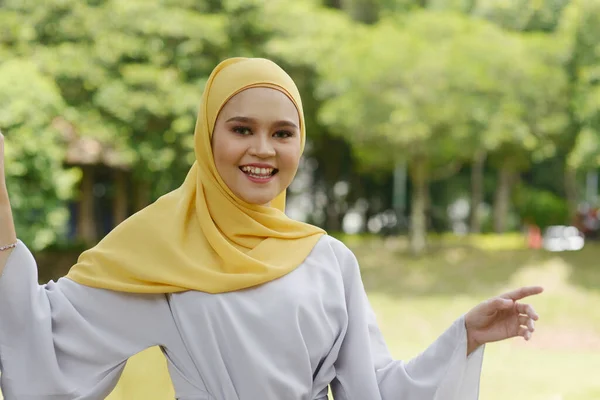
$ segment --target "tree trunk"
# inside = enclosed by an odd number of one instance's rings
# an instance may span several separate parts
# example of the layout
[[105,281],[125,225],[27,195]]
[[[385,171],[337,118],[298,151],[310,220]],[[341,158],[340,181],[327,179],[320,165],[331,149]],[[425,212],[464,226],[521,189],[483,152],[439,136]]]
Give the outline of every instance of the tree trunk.
[[126,172],[122,170],[116,169],[114,173],[115,194],[113,206],[113,224],[115,228],[118,225],[126,219],[128,215],[127,176]]
[[569,221],[572,222],[576,216],[578,205],[577,178],[576,170],[565,163],[564,180],[565,194],[568,208],[569,216]]
[[336,200],[333,194],[329,196],[328,203],[326,207],[326,230],[334,232],[341,232],[342,229],[340,221],[340,214],[336,206]]
[[470,232],[475,233],[481,232],[481,220],[479,210],[480,206],[483,201],[484,191],[484,170],[486,155],[485,150],[478,150],[474,156],[471,172],[471,196],[470,219]]
[[93,191],[94,183],[94,167],[90,166],[82,166],[82,178],[80,186],[79,217],[77,223],[77,238],[87,244],[95,243],[97,239],[97,233],[94,209],[94,195]]
[[411,251],[415,254],[421,254],[426,248],[426,239],[427,231],[426,216],[428,181],[428,175],[426,159],[420,158],[411,163],[410,173],[412,185],[411,202],[410,244]]
[[350,154],[350,150],[341,138],[326,135],[321,138],[318,158],[318,168],[313,172],[315,177],[315,182],[322,182],[326,188],[327,204],[325,211],[326,212],[325,229],[334,232],[338,232],[342,229],[340,222],[345,217],[337,205],[339,199],[336,197],[333,189],[338,181],[345,178],[345,172],[351,170],[352,166]]
[[509,212],[511,191],[515,176],[515,173],[507,159],[498,172],[498,180],[494,203],[493,216],[494,231],[497,233],[504,233],[507,228],[507,221]]
[[135,185],[134,208],[135,212],[142,210],[144,208],[150,204],[150,200],[151,196],[150,191],[150,186],[149,182],[145,181],[138,180]]
[[403,224],[406,219],[406,214],[405,214],[407,202],[406,196],[407,192],[407,168],[405,162],[397,162],[394,169],[393,180],[393,196],[392,203],[398,222],[395,231],[399,234],[403,228]]

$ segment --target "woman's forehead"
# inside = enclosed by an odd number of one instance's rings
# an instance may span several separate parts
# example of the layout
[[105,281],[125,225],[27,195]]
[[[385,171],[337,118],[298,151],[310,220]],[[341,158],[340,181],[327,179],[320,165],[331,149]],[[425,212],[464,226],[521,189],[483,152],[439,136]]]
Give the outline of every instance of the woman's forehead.
[[231,97],[224,105],[220,112],[220,116],[237,116],[259,118],[271,118],[275,116],[282,118],[292,119],[299,122],[299,112],[294,103],[287,95],[280,91],[272,88],[264,87],[255,87],[246,89]]

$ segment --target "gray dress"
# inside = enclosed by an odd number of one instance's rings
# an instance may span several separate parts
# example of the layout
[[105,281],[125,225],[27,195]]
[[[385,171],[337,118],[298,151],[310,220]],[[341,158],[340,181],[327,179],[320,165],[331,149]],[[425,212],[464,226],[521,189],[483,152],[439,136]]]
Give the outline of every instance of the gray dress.
[[217,295],[194,291],[171,294],[131,294],[87,287],[65,278],[41,286],[37,284],[37,268],[31,253],[21,241],[11,255],[0,279],[0,386],[6,400],[93,400],[105,398],[115,386],[128,358],[146,348],[160,344],[166,356],[177,398],[186,400],[326,400],[329,384],[336,400],[473,400],[478,398],[483,346],[467,357],[464,317],[458,318],[425,352],[408,362],[394,360],[389,353],[365,293],[358,264],[352,252],[336,239],[324,235],[301,266],[282,278],[254,288]]

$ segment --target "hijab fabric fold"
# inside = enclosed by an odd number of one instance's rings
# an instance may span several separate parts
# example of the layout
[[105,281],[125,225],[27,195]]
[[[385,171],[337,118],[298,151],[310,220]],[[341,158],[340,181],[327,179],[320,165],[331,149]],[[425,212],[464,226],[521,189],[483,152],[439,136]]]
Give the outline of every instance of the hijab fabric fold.
[[211,136],[219,111],[231,97],[243,90],[253,87],[269,87],[283,92],[295,105],[300,115],[302,148],[305,142],[305,127],[300,95],[292,79],[277,64],[265,59],[234,58],[223,61],[214,69],[207,82],[202,98],[194,134],[196,160],[182,185],[120,224],[95,247],[83,253],[67,275],[69,279],[88,286],[125,292],[144,293],[170,293],[191,290],[213,293],[220,293],[239,290],[269,282],[290,272],[303,262],[324,232],[320,228],[288,218],[284,213],[285,191],[273,200],[271,207],[249,204],[236,197],[218,175],[212,154]]
[[[94,247],[81,255],[66,277],[86,286],[133,293],[171,293],[193,290],[211,293],[221,293],[245,289],[277,279],[289,273],[302,263],[325,232],[317,227],[290,219],[284,213],[285,191],[272,201],[270,207],[246,203],[234,195],[218,174],[212,154],[211,137],[218,114],[227,101],[239,92],[252,87],[267,87],[282,91],[295,105],[300,116],[302,149],[305,143],[305,126],[300,95],[296,86],[287,73],[272,61],[256,58],[233,58],[221,62],[212,72],[206,84],[198,113],[194,135],[196,159],[182,185],[123,222]],[[158,347],[153,347],[131,358],[114,392],[108,399],[134,400],[139,399],[161,400],[174,397],[168,374],[165,359]]]

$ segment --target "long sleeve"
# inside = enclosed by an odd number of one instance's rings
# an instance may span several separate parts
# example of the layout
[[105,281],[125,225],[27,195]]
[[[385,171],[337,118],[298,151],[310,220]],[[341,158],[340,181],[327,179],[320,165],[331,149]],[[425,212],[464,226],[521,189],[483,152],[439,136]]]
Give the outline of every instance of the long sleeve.
[[44,285],[37,285],[37,267],[32,255],[22,242],[17,247],[10,256],[0,279],[0,357],[1,367],[0,386],[5,399],[31,400],[104,399],[115,386],[129,357],[147,348],[157,345],[163,345],[163,339],[171,334],[169,329],[170,311],[164,295],[133,295],[86,287],[64,278]]
[[466,330],[463,317],[458,319],[432,344],[422,353],[408,362],[399,361],[392,358],[378,326],[364,289],[358,265],[353,254],[348,250],[338,256],[343,272],[347,306],[348,322],[335,366],[336,377],[332,384],[332,391],[336,400],[474,400],[478,399],[479,383],[483,354],[483,346],[467,357]]

